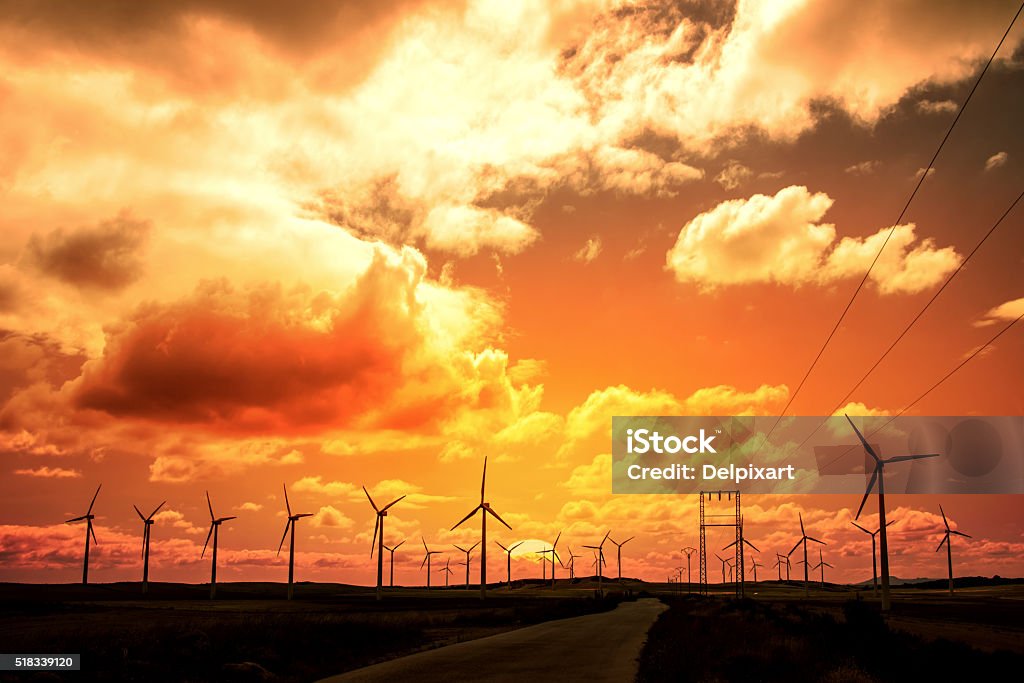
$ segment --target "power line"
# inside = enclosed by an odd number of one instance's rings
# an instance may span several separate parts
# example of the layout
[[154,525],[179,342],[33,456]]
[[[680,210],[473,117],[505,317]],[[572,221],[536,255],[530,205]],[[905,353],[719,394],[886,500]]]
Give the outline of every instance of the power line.
[[942,139],[896,220],[892,225],[883,242],[864,275],[858,284],[831,331],[780,414],[762,440],[758,452],[771,435],[791,406],[837,331],[869,277],[896,228],[901,222],[921,187],[933,168],[936,160],[977,89],[1020,14],[1024,9],[1024,2],[1022,2],[972,87]]
[[1017,205],[1024,196],[1024,191],[1022,191],[985,234],[972,250],[932,296],[924,306],[861,378],[828,413],[797,447],[798,451],[827,421],[854,393],[884,360],[931,306],[950,283]]
[[[904,407],[883,424],[866,435],[865,438],[869,438],[886,428],[890,424],[909,410],[945,382],[969,362],[992,345],[995,341],[1009,330],[1024,317],[1024,312],[1016,318],[1012,320],[984,344],[980,346],[940,379],[915,399]],[[829,462],[819,467],[819,471],[828,468],[858,446],[852,446]]]

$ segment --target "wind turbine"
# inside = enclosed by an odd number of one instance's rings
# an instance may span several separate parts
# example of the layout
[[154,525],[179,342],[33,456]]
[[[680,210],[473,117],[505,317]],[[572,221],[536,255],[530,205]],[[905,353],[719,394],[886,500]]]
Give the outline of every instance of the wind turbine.
[[467,549],[461,547],[461,546],[453,544],[456,548],[465,554],[466,558],[464,563],[460,562],[459,564],[465,564],[466,568],[466,580],[465,585],[467,589],[469,588],[470,576],[470,554],[480,543],[479,541]]
[[391,548],[385,545],[384,544],[383,548],[390,553],[390,572],[389,587],[393,587],[394,561],[394,552],[405,542],[405,538],[403,540]]
[[802,543],[803,547],[803,558],[802,562],[804,566],[805,584],[805,597],[809,595],[809,579],[807,553],[807,541],[811,541],[822,545],[826,545],[826,543],[815,538],[807,536],[805,530],[802,520],[802,513],[798,513],[800,522],[801,533],[801,537],[787,555],[787,559]]
[[144,568],[143,566],[142,594],[148,593],[148,571],[150,548],[150,529],[154,522],[154,516],[167,501],[164,501],[147,517],[143,515],[137,506],[133,505],[133,507],[144,524],[143,545],[142,553]]
[[481,599],[485,599],[486,595],[486,571],[487,567],[486,558],[486,528],[487,514],[491,515],[510,530],[512,529],[491,507],[489,502],[485,502],[485,492],[487,459],[485,455],[482,480],[480,501],[479,505],[475,508],[465,517],[452,527],[453,530],[475,515],[479,510],[481,513],[481,579],[480,583]]
[[757,584],[757,566],[765,566],[756,561],[756,558],[752,553],[750,557],[751,559],[751,568],[753,573],[754,583]]
[[715,556],[722,564],[722,583],[725,584],[726,582],[726,574],[727,560],[719,557],[716,552]]
[[445,566],[438,569],[439,572],[445,572],[445,587],[447,588],[449,585],[449,578],[454,572],[450,568],[450,558],[446,558],[446,562]]
[[899,462],[938,457],[939,454],[923,454],[895,456],[883,459],[879,456],[857,428],[848,415],[845,416],[856,433],[864,448],[874,461],[874,469],[863,497],[855,519],[859,519],[862,510],[877,480],[878,488],[877,494],[878,500],[880,533],[879,537],[882,595],[882,611],[888,611],[891,605],[887,548],[886,522],[884,498],[884,465]]
[[[555,587],[555,582],[556,578],[555,569],[555,561],[557,560],[559,564],[564,567],[561,560],[558,556],[556,548],[562,532],[560,531],[556,537],[551,549],[542,550],[539,554],[544,555],[549,553],[551,554],[552,574],[551,579],[553,590]],[[542,557],[542,562],[546,562],[545,561]]]
[[606,563],[603,553],[603,546],[610,534],[610,529],[605,535],[599,545],[595,546],[589,545],[584,545],[583,547],[598,551],[597,552],[599,562],[596,562],[598,575],[599,590],[602,596],[603,594],[603,573],[602,568]]
[[[850,522],[857,528],[871,537],[872,553],[872,565],[873,571],[872,582],[874,595],[878,595],[878,575],[877,564],[876,541],[876,536],[882,528],[880,528],[873,532],[870,531],[855,522]],[[887,522],[886,526],[892,525],[895,520]]]
[[947,558],[949,581],[949,591],[951,595],[954,593],[954,581],[952,565],[951,546],[951,535],[958,535],[967,538],[971,538],[971,536],[956,530],[952,530],[944,513],[940,504],[940,512],[942,515],[945,527],[945,532],[942,540],[936,550],[937,553],[945,543],[947,550]]
[[786,566],[787,572],[786,580],[789,581],[790,564],[789,557],[780,553],[776,553],[776,562],[773,566],[773,568],[778,567],[778,580],[782,582],[782,566]]
[[205,556],[205,551],[210,541],[211,535],[213,539],[210,599],[214,599],[216,592],[216,583],[217,561],[218,542],[219,528],[222,523],[237,518],[234,516],[216,518],[213,511],[212,504],[208,491],[206,493],[211,521],[209,532],[201,554],[201,558]]
[[426,565],[427,571],[426,578],[427,576],[426,589],[430,589],[430,559],[433,554],[440,554],[441,551],[432,551],[426,546],[425,539],[421,538],[425,551],[425,555],[420,567],[421,569]]
[[384,520],[387,516],[388,509],[403,499],[405,494],[382,508],[378,509],[372,498],[364,486],[363,489],[371,505],[376,513],[374,536],[371,542],[371,558],[373,555],[375,543],[377,547],[378,562],[377,573],[376,600],[381,600],[383,568],[383,556]]
[[[606,565],[606,562],[603,557],[603,554],[599,554],[596,549],[594,551],[594,561],[592,562],[592,566],[597,574],[599,579],[599,586],[601,585],[600,576],[601,571],[599,567],[602,565]],[[589,546],[583,546],[586,547],[591,547]]]
[[692,554],[698,550],[692,547],[688,547],[682,548],[681,552],[685,554],[687,559],[687,575],[688,593],[690,593],[692,589],[690,568],[691,558]]
[[501,542],[495,541],[500,548],[507,553],[507,585],[509,590],[511,590],[511,554],[517,547],[523,543],[523,540],[509,547],[504,546]]
[[575,577],[574,569],[575,559],[583,556],[575,555],[572,551],[570,546],[568,546],[569,556],[569,563],[570,579],[574,579]]
[[93,528],[93,519],[96,517],[91,512],[99,492],[102,485],[101,483],[95,492],[85,515],[66,520],[65,524],[69,524],[84,520],[86,521],[86,538],[84,558],[83,577],[83,585],[88,584],[89,552],[90,548],[90,535],[94,542],[98,544]]
[[[741,589],[744,580],[742,562],[742,545],[746,545],[758,552],[760,551],[756,546],[749,541],[745,539],[743,531],[743,517],[740,518],[739,534],[740,548],[739,547],[741,565],[738,569],[737,574],[737,579],[741,584]],[[725,550],[737,545],[737,541],[734,540],[722,549]]]
[[834,568],[834,566],[830,564],[823,561],[822,556],[822,551],[819,547],[819,562],[813,569],[821,568],[821,586],[824,590],[825,585],[824,576],[824,567]]
[[301,518],[313,516],[313,513],[301,513],[293,514],[290,508],[290,503],[288,498],[286,486],[282,484],[286,504],[287,518],[286,525],[277,553],[279,557],[284,542],[290,531],[290,542],[287,595],[288,600],[293,599],[294,585],[293,581],[294,577],[295,535],[296,521]]
[[730,582],[734,581],[734,561],[731,559],[726,559],[726,566],[728,567],[729,579]]
[[622,542],[618,543],[612,538],[607,539],[617,547],[617,568],[618,576],[617,581],[621,583],[621,547],[627,543],[635,538],[635,536],[629,538]]

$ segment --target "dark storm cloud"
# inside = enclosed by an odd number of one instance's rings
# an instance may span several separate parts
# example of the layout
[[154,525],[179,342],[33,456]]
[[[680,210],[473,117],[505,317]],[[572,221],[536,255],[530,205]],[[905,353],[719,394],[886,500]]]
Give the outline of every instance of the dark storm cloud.
[[60,228],[42,236],[34,234],[28,244],[27,255],[30,262],[43,273],[69,284],[86,288],[109,290],[121,289],[137,280],[142,272],[140,252],[146,241],[150,230],[149,223],[135,219],[126,213],[93,226],[69,231]]

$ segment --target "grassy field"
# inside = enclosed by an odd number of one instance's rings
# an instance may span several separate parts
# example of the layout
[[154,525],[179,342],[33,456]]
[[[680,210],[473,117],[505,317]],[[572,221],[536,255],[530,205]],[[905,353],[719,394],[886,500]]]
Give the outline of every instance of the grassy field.
[[648,683],[664,681],[829,681],[984,680],[1024,668],[1024,622],[1020,615],[1022,592],[1019,586],[969,589],[951,597],[945,592],[906,588],[895,592],[893,613],[884,619],[869,593],[838,587],[815,590],[805,599],[801,587],[781,585],[758,585],[747,590],[748,598],[738,601],[719,597],[700,598],[663,593],[662,598],[670,607],[651,628],[641,659],[639,680]]
[[284,588],[276,584],[226,584],[218,588],[218,601],[204,599],[209,590],[201,586],[155,584],[146,600],[140,599],[137,584],[43,586],[0,584],[0,640],[6,653],[82,653],[84,672],[62,674],[0,674],[0,681],[50,680],[131,681],[307,681],[431,647],[449,644],[551,619],[568,617],[613,608],[618,597],[595,600],[592,590],[558,591],[527,585],[513,591],[491,590],[487,602],[480,601],[478,591],[452,590],[394,589],[378,604],[371,589],[326,584],[298,585],[294,602],[278,599]]

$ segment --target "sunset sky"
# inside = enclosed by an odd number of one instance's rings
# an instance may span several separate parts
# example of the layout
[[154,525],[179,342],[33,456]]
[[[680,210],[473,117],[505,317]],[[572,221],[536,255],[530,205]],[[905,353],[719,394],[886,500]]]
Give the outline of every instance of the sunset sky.
[[[489,455],[488,500],[515,531],[491,528],[496,541],[563,538],[559,548],[638,536],[624,551],[623,574],[661,581],[697,537],[696,496],[612,496],[610,474],[612,415],[779,415],[857,285],[1018,6],[1016,2],[814,0],[711,2],[540,1],[244,2],[237,0],[44,2],[0,1],[0,581],[67,582],[80,579],[84,527],[61,524],[83,512],[100,482],[91,581],[139,580],[142,527],[131,504],[148,511],[166,499],[152,534],[152,580],[208,581],[206,489],[218,515],[238,515],[220,530],[221,580],[286,580],[286,553],[275,555],[284,524],[283,483],[296,511],[316,514],[298,523],[296,579],[370,584],[377,569],[369,554],[374,519],[361,485],[381,504],[407,493],[387,520],[387,544],[409,539],[396,555],[396,583],[422,582],[420,535],[436,550],[479,538],[478,523],[447,530],[476,505],[483,458]],[[1024,21],[1017,22],[823,358],[788,413],[827,415],[1024,188]],[[850,413],[896,413],[1024,310],[1024,207],[1016,208],[846,408]],[[1024,576],[1024,500],[1019,496],[891,496],[890,571],[900,577],[945,576],[938,505],[972,538],[953,542],[956,573]],[[850,525],[857,496],[751,496],[745,500],[746,531],[767,566],[798,539],[800,512],[841,582],[870,578],[869,539]],[[1024,327],[1018,325],[910,411],[917,415],[1024,414]],[[504,576],[504,557],[491,543],[488,576]],[[513,563],[515,575],[541,574],[529,553]]]

